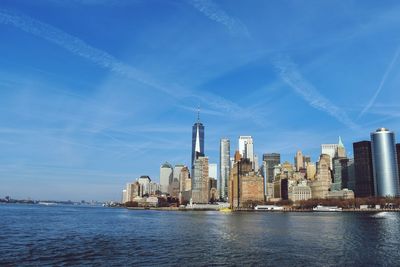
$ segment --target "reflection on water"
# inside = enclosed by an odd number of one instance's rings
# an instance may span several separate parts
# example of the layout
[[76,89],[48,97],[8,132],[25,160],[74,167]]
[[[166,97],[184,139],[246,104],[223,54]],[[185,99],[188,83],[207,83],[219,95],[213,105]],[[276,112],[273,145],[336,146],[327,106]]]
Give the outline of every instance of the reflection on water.
[[58,206],[0,205],[1,224],[0,233],[0,265],[84,265],[143,265],[148,266],[171,265],[177,266],[184,265],[201,266],[213,264],[220,265],[332,266],[345,265],[368,266],[391,265],[396,266],[400,261],[400,214],[387,212],[375,213],[242,213],[196,212],[131,211],[122,209]]

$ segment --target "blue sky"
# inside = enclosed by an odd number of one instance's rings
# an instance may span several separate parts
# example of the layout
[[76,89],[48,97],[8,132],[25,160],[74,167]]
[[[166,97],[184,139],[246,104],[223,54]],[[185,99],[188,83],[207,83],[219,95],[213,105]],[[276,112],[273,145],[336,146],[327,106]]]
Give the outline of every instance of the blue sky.
[[0,196],[9,195],[16,198],[91,200],[118,200],[125,184],[146,173],[158,182],[159,167],[162,162],[190,164],[191,127],[196,117],[196,106],[201,106],[201,119],[205,125],[205,150],[211,162],[218,162],[219,138],[228,137],[236,150],[238,135],[253,135],[256,153],[280,152],[283,159],[292,161],[297,149],[317,160],[321,143],[335,143],[340,134],[350,154],[352,142],[369,138],[369,133],[382,125],[399,133],[400,61],[400,3],[396,1],[295,1],[129,0],[40,0],[36,1],[2,0],[0,7]]

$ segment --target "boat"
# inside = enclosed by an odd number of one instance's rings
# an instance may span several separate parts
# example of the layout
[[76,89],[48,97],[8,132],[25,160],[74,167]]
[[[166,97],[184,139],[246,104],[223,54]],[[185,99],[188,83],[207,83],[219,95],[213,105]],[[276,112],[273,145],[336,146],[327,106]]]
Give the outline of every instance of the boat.
[[317,205],[317,206],[313,208],[313,211],[330,212],[335,212],[342,211],[342,208],[335,206],[327,206]]
[[260,210],[275,211],[282,211],[284,208],[280,206],[272,205],[258,205],[254,207],[255,210],[259,210],[262,211]]

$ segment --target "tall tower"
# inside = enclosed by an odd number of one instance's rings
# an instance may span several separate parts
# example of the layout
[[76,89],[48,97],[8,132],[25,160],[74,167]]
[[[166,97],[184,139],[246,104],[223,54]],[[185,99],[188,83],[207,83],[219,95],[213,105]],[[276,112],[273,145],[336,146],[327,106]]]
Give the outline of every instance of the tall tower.
[[225,138],[220,140],[220,167],[219,188],[219,192],[220,196],[222,199],[226,199],[228,195],[228,182],[230,175],[230,140]]
[[395,141],[395,137],[394,133],[384,128],[380,128],[375,133],[371,133],[372,157],[374,176],[374,185],[375,191],[377,196],[381,197],[390,196],[400,196],[399,189],[399,182],[397,160]]
[[339,140],[337,148],[337,158],[345,158],[346,156],[346,151],[344,145],[340,136],[339,135]]
[[304,168],[303,155],[301,151],[299,150],[298,150],[295,157],[295,166],[297,171],[300,171],[301,168]]
[[367,197],[375,195],[374,188],[373,167],[372,162],[371,141],[362,141],[353,143],[354,163],[355,187],[355,197]]
[[199,113],[200,115],[200,110],[198,109],[197,117],[197,121],[192,127],[192,148],[191,163],[192,173],[193,175],[194,166],[194,162],[198,157],[206,155],[204,153],[204,127],[202,123],[200,122],[200,118]]
[[242,157],[242,158],[246,158],[250,160],[252,162],[253,170],[255,166],[254,153],[253,138],[250,136],[239,136],[239,151]]

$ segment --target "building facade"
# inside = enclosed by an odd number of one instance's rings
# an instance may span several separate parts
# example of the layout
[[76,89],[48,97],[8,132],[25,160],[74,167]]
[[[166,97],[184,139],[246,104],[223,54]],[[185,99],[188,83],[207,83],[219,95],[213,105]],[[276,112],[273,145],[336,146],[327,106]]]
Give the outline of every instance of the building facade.
[[209,201],[209,173],[208,158],[206,157],[198,157],[194,162],[194,174],[192,180],[192,199],[193,203],[208,203]]
[[170,185],[172,184],[173,178],[173,169],[172,165],[167,162],[166,162],[160,166],[160,179],[161,191],[164,195],[165,194],[169,193]]
[[231,166],[230,157],[230,140],[228,139],[221,139],[220,142],[220,168],[219,185],[218,190],[219,188],[219,192],[221,199],[226,200],[228,195],[228,182],[230,175]]
[[399,185],[398,165],[397,158],[396,148],[395,143],[395,137],[394,133],[384,128],[380,128],[375,132],[371,133],[371,139],[372,157],[374,180],[374,188],[377,196],[381,197],[390,196],[400,196]]
[[354,163],[355,185],[355,197],[369,197],[375,195],[372,158],[371,143],[370,141],[362,141],[353,143]]

